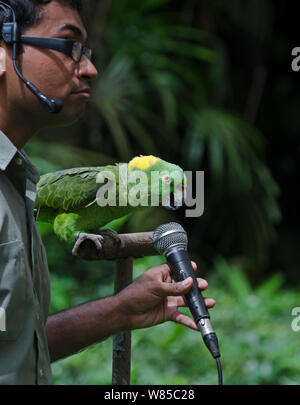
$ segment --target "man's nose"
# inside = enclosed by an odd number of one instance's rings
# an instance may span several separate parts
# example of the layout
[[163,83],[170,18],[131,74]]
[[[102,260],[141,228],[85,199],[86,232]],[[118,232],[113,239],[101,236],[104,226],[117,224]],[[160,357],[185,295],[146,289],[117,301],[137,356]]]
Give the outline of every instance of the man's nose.
[[93,81],[97,79],[98,75],[98,71],[93,63],[84,55],[83,55],[78,65],[78,74],[81,78],[82,77],[88,78],[88,80]]

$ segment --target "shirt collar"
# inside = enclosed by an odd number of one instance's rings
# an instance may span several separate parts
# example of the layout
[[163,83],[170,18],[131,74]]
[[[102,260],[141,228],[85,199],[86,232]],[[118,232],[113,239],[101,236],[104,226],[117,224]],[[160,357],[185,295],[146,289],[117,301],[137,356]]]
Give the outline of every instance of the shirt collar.
[[26,173],[29,179],[33,181],[35,184],[40,180],[40,176],[36,168],[30,161],[23,149],[20,152],[17,148],[4,133],[0,129],[0,170],[5,171],[12,160],[16,154],[24,161],[26,168]]
[[9,139],[4,134],[0,129],[0,170],[5,171],[8,166],[18,150]]

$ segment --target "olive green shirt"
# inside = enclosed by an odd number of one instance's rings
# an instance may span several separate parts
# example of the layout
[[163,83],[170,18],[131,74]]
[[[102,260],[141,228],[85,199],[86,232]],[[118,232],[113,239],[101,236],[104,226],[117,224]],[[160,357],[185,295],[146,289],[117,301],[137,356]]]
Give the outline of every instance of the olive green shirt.
[[44,247],[38,230],[34,220],[34,203],[36,196],[36,185],[39,179],[38,173],[24,152],[18,150],[0,130],[0,384],[51,384],[51,369],[45,329],[49,308],[50,298],[50,289],[48,265]]

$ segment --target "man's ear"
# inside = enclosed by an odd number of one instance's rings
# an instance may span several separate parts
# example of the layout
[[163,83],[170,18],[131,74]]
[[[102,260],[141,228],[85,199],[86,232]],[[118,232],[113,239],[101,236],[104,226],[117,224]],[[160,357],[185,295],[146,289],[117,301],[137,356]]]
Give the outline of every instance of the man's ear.
[[3,72],[6,72],[6,52],[4,48],[0,46],[0,76],[2,76]]

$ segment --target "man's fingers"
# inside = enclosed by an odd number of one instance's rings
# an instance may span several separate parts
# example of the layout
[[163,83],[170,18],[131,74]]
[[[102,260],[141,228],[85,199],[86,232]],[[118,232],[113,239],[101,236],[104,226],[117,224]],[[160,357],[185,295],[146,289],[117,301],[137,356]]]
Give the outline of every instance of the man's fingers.
[[[164,263],[164,264],[157,266],[154,267],[147,271],[156,272],[160,272],[165,276],[169,274],[171,274],[171,268],[169,264],[168,263]],[[197,269],[197,265],[195,262],[191,261],[191,264],[194,271],[198,270]]]
[[183,295],[188,292],[188,291],[191,287],[193,283],[193,279],[189,276],[188,278],[181,282],[169,283],[164,282],[160,284],[160,288],[161,288],[164,295],[166,296],[171,295],[169,296],[174,296]]
[[213,298],[204,298],[204,302],[207,308],[211,308],[215,306],[216,302]]
[[[186,307],[187,305],[186,301],[184,297],[174,297],[172,301],[172,305],[176,305],[178,307]],[[215,306],[216,302],[213,298],[204,298],[204,302],[206,306],[206,307],[211,308]]]
[[176,313],[175,311],[171,319],[171,320],[175,322],[183,325],[195,330],[199,331],[199,330],[194,320],[186,315],[181,313],[182,312],[177,311]]
[[195,262],[191,261],[192,266],[195,272],[197,269],[197,264]]
[[[192,329],[195,330],[199,331],[199,330],[194,320],[190,317],[182,313],[177,310],[172,313],[170,319],[171,320],[175,322],[179,323]],[[205,298],[204,301],[205,305],[209,308],[212,308],[216,303],[214,299],[210,298]],[[181,307],[186,306],[186,303],[183,297],[176,297],[177,303],[177,307]]]
[[[162,282],[161,286],[165,294],[174,296],[186,294],[192,286],[193,282],[193,281],[192,277],[189,277],[183,281],[179,282]],[[199,290],[203,290],[207,289],[208,285],[207,281],[206,280],[201,278],[197,278],[197,283]]]
[[208,282],[204,279],[201,278],[197,278],[197,280],[198,288],[202,290],[206,289],[208,286]]
[[[193,281],[192,277],[189,277],[183,281],[179,282],[171,282],[173,283],[163,282],[162,287],[164,291],[167,295],[181,295],[186,294],[191,287],[192,287]],[[208,284],[206,280],[201,278],[197,278],[197,284],[199,289],[201,290],[205,290],[208,286]]]

